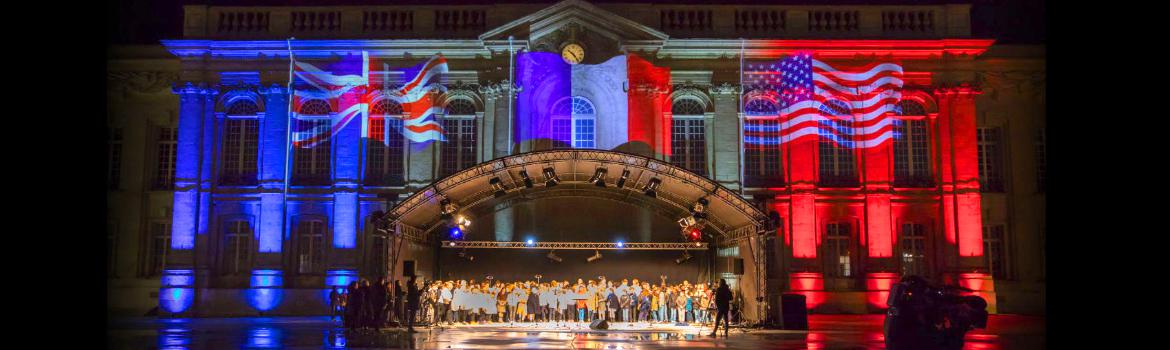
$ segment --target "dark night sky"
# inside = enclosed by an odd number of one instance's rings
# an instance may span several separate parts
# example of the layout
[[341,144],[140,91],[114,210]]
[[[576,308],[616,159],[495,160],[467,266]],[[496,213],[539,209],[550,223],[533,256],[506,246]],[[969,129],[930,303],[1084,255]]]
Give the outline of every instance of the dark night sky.
[[[182,34],[182,6],[188,4],[230,5],[234,6],[331,5],[375,5],[398,4],[405,6],[412,4],[489,4],[494,1],[406,0],[320,0],[316,1],[296,0],[234,0],[111,0],[109,9],[108,40],[114,44],[153,44],[162,39],[180,38]],[[1045,0],[917,0],[831,0],[816,2],[805,0],[756,1],[748,0],[679,0],[663,1],[641,0],[592,0],[596,3],[613,2],[663,3],[680,4],[690,3],[717,4],[723,3],[742,4],[756,3],[765,4],[917,4],[972,3],[972,35],[981,38],[994,38],[1004,44],[1043,44],[1046,39]],[[513,0],[508,3],[555,3],[556,1]]]

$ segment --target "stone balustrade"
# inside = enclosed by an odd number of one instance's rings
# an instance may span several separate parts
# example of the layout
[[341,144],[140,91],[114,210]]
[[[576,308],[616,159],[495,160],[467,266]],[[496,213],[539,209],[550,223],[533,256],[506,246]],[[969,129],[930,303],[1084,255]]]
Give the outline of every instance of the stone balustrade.
[[[970,4],[888,6],[864,5],[819,6],[809,5],[650,5],[606,3],[596,5],[652,28],[665,32],[673,38],[715,38],[838,39],[845,38],[868,39],[908,39],[961,38],[970,37]],[[475,38],[482,33],[532,13],[535,9],[523,3],[484,6],[435,5],[406,8],[399,6],[269,7],[244,7],[193,5],[185,6],[184,38],[237,39],[328,38],[332,39],[365,38],[396,39],[401,38]]]

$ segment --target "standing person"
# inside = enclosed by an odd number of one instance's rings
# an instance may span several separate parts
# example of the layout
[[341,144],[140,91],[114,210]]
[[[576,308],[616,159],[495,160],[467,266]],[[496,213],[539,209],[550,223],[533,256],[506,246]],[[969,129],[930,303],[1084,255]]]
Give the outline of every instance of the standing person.
[[577,322],[582,322],[586,320],[586,315],[589,310],[587,308],[587,295],[588,290],[584,284],[580,283],[580,278],[579,282],[576,288],[574,298],[576,302],[577,318]]
[[541,308],[540,293],[539,289],[534,285],[529,290],[527,298],[527,308],[528,318],[529,322],[535,322]]
[[639,308],[639,322],[648,322],[650,317],[651,298],[651,294],[649,290],[643,289],[640,299]]
[[504,322],[508,309],[508,287],[505,285],[500,285],[495,295],[495,299],[497,306],[497,322]]
[[722,319],[724,323],[724,336],[727,337],[729,325],[728,322],[728,315],[732,294],[725,280],[721,278],[720,284],[715,293],[715,303],[717,310],[717,314],[715,320],[715,324],[711,336],[716,336],[720,320]]
[[572,319],[572,315],[576,312],[572,309],[575,303],[575,302],[572,298],[572,291],[568,285],[568,281],[564,281],[561,285],[559,292],[558,303],[560,314],[559,320],[568,323]]
[[416,276],[412,274],[407,284],[406,301],[406,308],[405,312],[406,322],[408,326],[408,332],[412,333],[416,332],[413,328],[415,311],[418,310],[419,304],[419,290],[416,281]]
[[331,321],[339,317],[340,306],[340,302],[341,296],[336,287],[331,288],[330,297],[330,301]]
[[658,322],[667,322],[667,313],[666,294],[665,287],[659,286],[661,287],[657,287],[657,296],[658,304],[657,302],[658,310]]
[[686,294],[686,300],[684,309],[689,320],[688,322],[696,322],[695,312],[695,304],[694,297],[695,293],[692,291],[688,291]]
[[440,291],[440,299],[441,311],[439,314],[443,321],[449,324],[453,324],[453,321],[451,317],[451,309],[453,301],[453,285],[451,281],[446,281]]
[[606,303],[608,314],[607,320],[611,322],[616,322],[616,316],[617,312],[621,307],[619,299],[616,293],[613,288],[609,288],[607,291]]
[[683,323],[687,323],[686,316],[687,294],[685,289],[680,289],[677,293],[675,301],[675,305],[677,317],[677,322]]
[[630,298],[630,294],[626,293],[616,292],[614,293],[620,294],[619,299],[620,321],[625,322],[629,322],[629,306],[631,302]]
[[392,317],[401,324],[404,316],[405,306],[403,303],[403,299],[406,293],[402,288],[400,280],[395,280],[394,283],[392,292],[393,302]]

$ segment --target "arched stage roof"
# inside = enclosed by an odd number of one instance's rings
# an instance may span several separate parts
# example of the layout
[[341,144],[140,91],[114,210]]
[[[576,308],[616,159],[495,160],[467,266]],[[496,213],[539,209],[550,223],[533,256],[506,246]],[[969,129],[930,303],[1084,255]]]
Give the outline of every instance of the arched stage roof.
[[[656,214],[671,217],[673,221],[690,215],[691,206],[700,198],[708,199],[706,231],[716,237],[719,242],[728,243],[760,233],[766,228],[767,216],[745,199],[723,186],[707,178],[666,162],[635,154],[600,150],[567,149],[529,152],[490,160],[436,181],[400,202],[382,217],[389,227],[416,239],[423,239],[441,224],[440,202],[446,198],[458,207],[457,213],[476,217],[509,207],[519,202],[542,198],[589,197],[627,203],[655,210]],[[588,182],[598,168],[607,168],[604,188]],[[547,187],[543,168],[553,167],[560,182],[557,186]],[[661,181],[656,197],[647,196],[642,192],[654,177]],[[496,197],[490,182],[496,176],[507,191],[505,195]],[[614,186],[625,169],[630,173],[622,189]],[[520,173],[524,169],[533,181],[533,188],[526,188]]]

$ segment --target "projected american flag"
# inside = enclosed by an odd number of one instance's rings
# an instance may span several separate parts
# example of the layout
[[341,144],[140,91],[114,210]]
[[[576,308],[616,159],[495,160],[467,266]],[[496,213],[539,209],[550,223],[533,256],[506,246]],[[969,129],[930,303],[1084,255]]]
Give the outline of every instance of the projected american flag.
[[779,123],[758,123],[745,125],[745,143],[757,145],[773,145],[797,140],[806,137],[822,137],[833,141],[844,147],[855,148],[876,147],[895,137],[893,126],[897,121],[889,116],[897,111],[897,103],[901,97],[903,69],[900,65],[893,63],[876,63],[858,68],[838,69],[812,57],[811,53],[801,52],[774,62],[749,64],[745,66],[744,79],[745,91],[754,91],[751,96],[775,103],[775,109],[767,107],[768,103],[748,102],[747,109],[748,118],[757,119],[779,118]]

